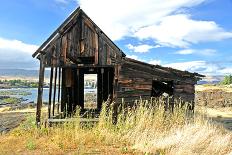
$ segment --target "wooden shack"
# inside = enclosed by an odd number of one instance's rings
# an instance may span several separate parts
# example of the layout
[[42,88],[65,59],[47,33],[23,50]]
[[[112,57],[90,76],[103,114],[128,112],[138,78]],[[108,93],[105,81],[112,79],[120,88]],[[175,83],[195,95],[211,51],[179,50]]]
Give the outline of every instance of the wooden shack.
[[37,106],[37,123],[40,122],[41,109],[43,100],[42,96],[43,92],[44,74],[45,68],[50,68],[50,83],[48,109],[48,117],[51,118],[56,112],[74,112],[77,106],[84,110],[84,74],[97,74],[97,109],[100,110],[103,102],[109,98],[116,102],[124,98],[125,102],[131,102],[141,97],[148,100],[151,97],[158,97],[164,93],[166,93],[177,98],[181,97],[184,101],[193,102],[194,98],[195,87],[194,86],[201,77],[199,74],[182,71],[157,65],[153,65],[135,60],[126,57],[125,53],[117,47],[97,25],[78,7],[38,49],[32,56],[40,60],[39,82]]

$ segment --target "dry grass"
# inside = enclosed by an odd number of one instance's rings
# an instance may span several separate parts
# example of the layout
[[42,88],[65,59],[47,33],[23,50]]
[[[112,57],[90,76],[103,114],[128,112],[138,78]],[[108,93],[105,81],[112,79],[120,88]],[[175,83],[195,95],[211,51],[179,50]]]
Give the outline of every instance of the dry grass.
[[231,86],[223,85],[196,85],[196,91],[207,91],[205,92],[210,91],[219,91],[232,92],[232,87]]
[[85,153],[100,154],[138,154],[142,153],[165,154],[211,154],[230,154],[232,150],[232,133],[219,126],[213,125],[203,117],[196,115],[190,118],[188,113],[185,111],[186,107],[175,107],[174,113],[164,112],[163,107],[163,101],[153,101],[153,107],[149,101],[140,100],[138,106],[133,108],[122,108],[123,110],[118,111],[117,117],[118,121],[116,125],[112,124],[114,121],[112,108],[104,104],[100,117],[99,123],[93,126],[91,123],[81,124],[77,115],[75,122],[65,124],[55,127],[37,129],[35,126],[34,117],[31,117],[18,128],[6,135],[1,136],[0,147],[0,154],[63,154],[67,153],[72,154],[81,154]]

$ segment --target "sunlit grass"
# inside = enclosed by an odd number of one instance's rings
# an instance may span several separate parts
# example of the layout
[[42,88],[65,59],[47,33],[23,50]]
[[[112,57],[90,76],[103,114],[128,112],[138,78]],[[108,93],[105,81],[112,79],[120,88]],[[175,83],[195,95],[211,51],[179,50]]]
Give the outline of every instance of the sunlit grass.
[[91,122],[81,123],[80,118],[77,113],[73,122],[66,123],[48,128],[42,125],[40,129],[36,128],[34,120],[34,116],[29,117],[21,126],[10,133],[1,137],[0,146],[0,152],[6,153],[23,153],[54,154],[73,153],[80,154],[85,152],[88,153],[98,153],[107,154],[110,150],[112,154],[126,154],[147,153],[170,154],[229,154],[232,150],[232,133],[218,126],[212,124],[203,116],[192,115],[188,110],[187,106],[181,106],[180,101],[175,101],[174,111],[164,111],[164,100],[161,99],[157,100],[141,100],[137,101],[136,106],[130,107],[125,107],[126,103],[122,103],[116,110],[115,103],[110,105],[104,102],[98,123],[94,125]]

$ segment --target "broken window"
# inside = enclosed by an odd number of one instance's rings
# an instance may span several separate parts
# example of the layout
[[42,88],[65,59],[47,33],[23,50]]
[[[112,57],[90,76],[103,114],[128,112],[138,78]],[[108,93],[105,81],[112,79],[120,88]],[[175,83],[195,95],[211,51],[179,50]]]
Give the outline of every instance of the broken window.
[[166,97],[174,95],[173,94],[173,81],[161,81],[153,80],[152,83],[152,88],[151,97],[158,97],[162,96]]

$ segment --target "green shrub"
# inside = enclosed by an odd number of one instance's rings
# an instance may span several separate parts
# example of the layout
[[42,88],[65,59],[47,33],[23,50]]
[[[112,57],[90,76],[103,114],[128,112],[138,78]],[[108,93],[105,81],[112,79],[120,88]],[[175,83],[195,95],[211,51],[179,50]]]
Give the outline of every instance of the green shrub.
[[226,75],[223,80],[223,81],[220,82],[220,84],[224,85],[228,85],[232,84],[232,75]]
[[2,103],[3,101],[3,103],[14,104],[20,103],[20,99],[15,97],[11,97],[3,99]]
[[29,150],[35,150],[36,149],[36,145],[34,140],[30,139],[27,141],[26,148]]

